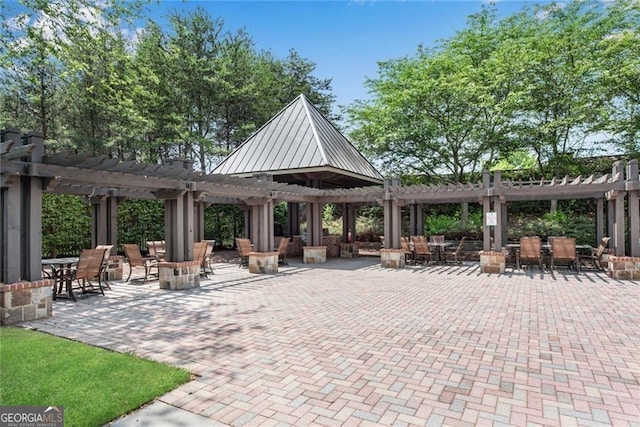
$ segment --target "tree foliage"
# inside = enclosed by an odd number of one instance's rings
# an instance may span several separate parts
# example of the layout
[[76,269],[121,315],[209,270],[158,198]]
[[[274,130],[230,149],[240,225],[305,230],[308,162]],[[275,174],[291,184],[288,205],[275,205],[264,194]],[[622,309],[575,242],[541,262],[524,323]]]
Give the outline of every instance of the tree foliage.
[[576,1],[565,4],[555,3],[528,8],[506,18],[498,19],[495,6],[487,5],[478,13],[470,16],[464,29],[430,49],[419,47],[415,55],[379,63],[378,77],[366,81],[373,99],[355,103],[347,111],[353,130],[351,137],[362,151],[377,159],[388,174],[404,176],[411,181],[418,175],[426,182],[476,180],[483,169],[502,164],[515,152],[529,152],[535,159],[538,173],[559,174],[573,172],[574,158],[599,153],[604,142],[628,153],[637,153],[639,148],[640,94],[640,39],[640,3],[636,0],[608,3]]
[[143,28],[137,28],[130,23],[141,14],[141,3],[121,0],[63,0],[52,2],[37,0],[22,0],[10,7],[4,2],[0,3],[2,43],[0,81],[0,126],[15,126],[44,133],[47,151],[74,150],[124,159],[158,162],[170,157],[191,158],[198,169],[208,171],[283,107],[302,92],[325,113],[330,113],[334,98],[331,92],[331,80],[314,77],[315,64],[291,50],[286,58],[276,58],[268,51],[258,51],[249,33],[243,29],[234,32],[227,30],[223,18],[213,18],[201,7],[190,13],[173,13],[168,17],[166,26],[149,20]]

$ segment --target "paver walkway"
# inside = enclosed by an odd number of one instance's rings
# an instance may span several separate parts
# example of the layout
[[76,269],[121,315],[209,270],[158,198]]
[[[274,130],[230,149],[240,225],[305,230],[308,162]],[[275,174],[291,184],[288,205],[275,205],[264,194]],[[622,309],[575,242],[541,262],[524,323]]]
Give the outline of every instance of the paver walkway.
[[160,291],[155,283],[140,285],[114,283],[106,295],[55,302],[53,318],[29,322],[28,326],[65,337],[181,366],[200,377],[162,397],[161,401],[228,425],[507,425],[640,425],[640,283],[632,281],[613,281],[603,273],[543,272],[512,272],[502,275],[480,274],[478,265],[410,267],[400,270],[382,269],[377,258],[352,259],[331,259],[323,265],[305,265],[295,260],[276,275],[254,275],[231,264],[216,264],[215,274],[198,289],[187,291]]

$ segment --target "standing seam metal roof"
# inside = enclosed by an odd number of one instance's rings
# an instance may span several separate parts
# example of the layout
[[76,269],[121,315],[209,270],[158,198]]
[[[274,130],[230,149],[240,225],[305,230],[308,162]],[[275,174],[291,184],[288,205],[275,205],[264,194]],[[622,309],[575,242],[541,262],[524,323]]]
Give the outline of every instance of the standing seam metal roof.
[[234,175],[276,171],[328,167],[346,171],[363,177],[370,181],[382,181],[383,177],[329,121],[326,117],[301,94],[251,136],[215,168],[213,173]]

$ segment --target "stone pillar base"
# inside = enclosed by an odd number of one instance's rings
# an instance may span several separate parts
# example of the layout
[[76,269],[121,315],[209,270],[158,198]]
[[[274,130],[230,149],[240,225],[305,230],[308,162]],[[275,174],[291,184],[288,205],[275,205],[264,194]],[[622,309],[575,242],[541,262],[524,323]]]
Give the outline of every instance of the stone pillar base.
[[326,263],[326,256],[327,246],[304,246],[303,249],[303,262],[306,264],[311,264]]
[[359,255],[359,247],[358,243],[341,243],[340,246],[340,257],[345,258],[351,258],[358,257]]
[[121,280],[123,277],[123,272],[124,256],[110,256],[108,261],[108,265],[103,274],[103,280],[109,281],[116,280]]
[[402,249],[380,249],[381,263],[382,268],[405,268],[405,251]]
[[640,280],[640,257],[615,256],[611,255],[608,258],[608,273],[611,278],[622,280]]
[[248,267],[250,273],[263,274],[274,273],[278,273],[278,252],[250,252],[248,256],[249,256]]
[[0,325],[13,325],[21,322],[35,320],[52,316],[53,279],[44,279],[33,282],[19,282],[11,284],[0,284]]
[[200,287],[200,275],[201,263],[198,261],[185,261],[183,262],[163,262],[159,263],[159,289],[182,290]]
[[505,254],[501,252],[489,251],[480,251],[480,268],[482,273],[497,273],[499,274],[504,273],[506,265],[506,259]]

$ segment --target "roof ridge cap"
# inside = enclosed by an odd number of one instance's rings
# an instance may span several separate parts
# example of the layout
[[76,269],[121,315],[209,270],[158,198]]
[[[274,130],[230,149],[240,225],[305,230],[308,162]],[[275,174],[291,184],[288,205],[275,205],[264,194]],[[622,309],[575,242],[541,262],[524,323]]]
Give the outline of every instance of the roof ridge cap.
[[328,165],[329,163],[323,146],[321,141],[312,115],[309,108],[309,103],[305,95],[301,93],[300,97],[303,102],[303,106],[305,110],[305,113],[309,122],[320,153],[321,157],[323,161],[323,165]]

